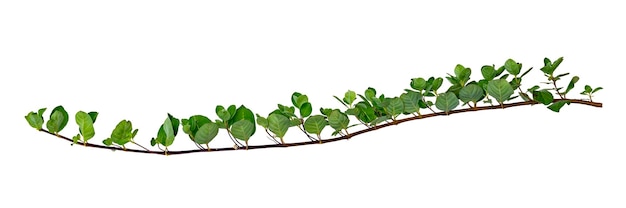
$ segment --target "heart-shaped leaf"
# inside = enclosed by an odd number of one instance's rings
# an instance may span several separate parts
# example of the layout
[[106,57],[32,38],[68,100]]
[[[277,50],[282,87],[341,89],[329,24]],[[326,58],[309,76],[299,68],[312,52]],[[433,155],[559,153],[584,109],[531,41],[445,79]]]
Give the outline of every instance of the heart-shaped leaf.
[[422,96],[420,93],[412,91],[407,91],[400,96],[400,98],[403,102],[403,109],[404,113],[410,114],[412,113],[419,112],[420,108],[419,103],[422,98]]
[[516,76],[521,72],[522,64],[520,63],[518,63],[512,59],[508,59],[505,63],[504,66],[507,71],[511,74],[515,76]]
[[476,84],[468,84],[460,90],[459,95],[459,99],[465,103],[471,102],[476,103],[481,100],[485,97],[485,94],[482,88]]
[[347,128],[349,124],[349,119],[346,114],[338,110],[333,110],[328,117],[329,124],[333,129],[338,130],[347,129]]
[[219,128],[217,124],[210,122],[212,123],[206,123],[201,126],[198,128],[196,133],[195,134],[194,141],[199,144],[207,144],[213,140],[216,136],[218,133]]
[[[236,111],[234,115],[232,117],[230,121],[230,122],[234,124],[236,122],[242,120],[246,120],[253,124],[256,123],[255,122],[255,118],[253,112],[249,109],[247,108],[243,105],[241,105]],[[254,134],[256,130],[256,126],[254,125],[253,125],[252,130],[253,130],[252,134]]]
[[277,137],[282,138],[283,138],[291,124],[289,118],[283,115],[279,114],[270,114],[268,118],[269,126],[268,126],[270,131],[274,133]]
[[318,138],[324,128],[328,125],[328,122],[324,116],[320,115],[315,115],[310,117],[305,120],[304,125],[305,130],[309,133],[318,135]]
[[248,142],[249,138],[254,134],[254,123],[251,122],[247,120],[241,120],[236,122],[232,125],[230,130],[233,136],[237,139]]
[[496,71],[494,67],[495,66],[486,65],[481,68],[481,72],[483,76],[483,78],[487,81],[493,80],[497,75],[496,76]]

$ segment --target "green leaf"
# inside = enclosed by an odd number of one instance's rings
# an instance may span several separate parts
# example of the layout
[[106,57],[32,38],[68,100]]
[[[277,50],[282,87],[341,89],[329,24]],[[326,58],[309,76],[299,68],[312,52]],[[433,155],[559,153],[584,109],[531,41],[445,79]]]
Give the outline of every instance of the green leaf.
[[591,93],[594,93],[598,91],[604,89],[602,87],[598,87],[594,89]]
[[510,97],[514,92],[513,88],[512,87],[506,80],[502,79],[496,79],[498,80],[493,80],[489,81],[487,88],[487,92],[493,97],[501,104],[505,101],[509,99]]
[[223,106],[219,105],[216,108],[216,113],[220,119],[222,119],[224,123],[228,122],[230,119],[231,115]]
[[95,131],[93,125],[92,117],[88,114],[82,111],[80,111],[75,114],[75,120],[79,127],[79,131],[83,138],[85,142],[94,137],[95,133]]
[[460,90],[459,95],[459,99],[465,103],[471,102],[476,103],[481,100],[485,97],[485,94],[482,88],[476,84],[468,84]]
[[533,91],[533,100],[534,100],[545,105],[547,105],[553,102],[553,98],[554,100],[552,93],[551,93],[546,90],[542,90],[538,91]]
[[51,113],[50,118],[46,124],[46,126],[50,132],[57,134],[59,132],[64,129],[68,122],[69,118],[68,114],[62,106],[58,106],[53,109]]
[[299,107],[299,112],[302,118],[308,117],[312,112],[312,107],[311,103],[307,102],[303,104],[302,104],[300,108]]
[[[247,108],[243,105],[241,105],[236,111],[229,122],[233,124],[238,121],[242,120],[246,120],[253,124],[255,123],[255,118],[253,112],[249,109]],[[256,130],[256,126],[254,124],[252,130],[253,130],[252,134],[254,134]],[[304,95],[303,95],[299,97],[306,96]]]
[[455,68],[455,72],[456,78],[457,78],[460,85],[465,85],[465,84],[470,78],[471,73],[471,69],[469,68],[467,68],[460,64],[458,64]]
[[421,91],[425,89],[427,84],[426,80],[423,78],[415,78],[411,79],[411,88],[417,90],[417,91]]
[[384,109],[389,114],[395,119],[396,116],[404,112],[404,105],[403,100],[397,97],[392,98],[386,99],[388,102]]
[[443,82],[443,78],[440,77],[435,79],[434,78],[433,83],[431,87],[431,91],[435,91],[435,92],[442,86]]
[[37,113],[33,112],[28,113],[25,117],[25,118],[28,122],[30,126],[38,130],[41,130],[44,122],[43,115],[44,111],[45,113],[46,108],[40,108]]
[[298,92],[294,92],[291,97],[292,104],[297,107],[301,106],[299,105],[297,99],[298,101],[298,99],[302,94]]
[[588,85],[585,86],[585,91],[583,92],[590,93],[592,92],[592,87]]
[[496,71],[494,67],[495,66],[484,65],[481,69],[482,74],[484,79],[488,81],[493,80],[496,76]]
[[324,128],[328,125],[328,122],[324,116],[320,115],[315,115],[310,117],[305,120],[304,125],[305,130],[309,133],[318,135],[318,138]]
[[504,66],[507,71],[508,72],[513,75],[516,76],[521,72],[522,64],[518,63],[512,59],[509,59],[505,62]]
[[231,127],[231,132],[233,136],[237,139],[244,141],[248,141],[250,137],[254,134],[254,123],[251,122],[247,120],[242,120],[235,122]]
[[577,83],[579,81],[579,77],[578,76],[574,76],[570,81],[567,88],[566,87],[566,91],[562,94],[567,94],[568,92],[574,88],[576,82]]
[[218,133],[219,128],[217,124],[213,123],[206,123],[201,126],[200,126],[195,134],[194,141],[199,144],[207,144],[213,140],[216,136]]
[[111,136],[109,139],[110,141],[119,145],[123,145],[131,141],[132,137],[132,124],[131,122],[126,120],[122,120],[117,124],[115,128],[111,134]]
[[291,125],[289,118],[283,115],[279,114],[270,114],[268,118],[269,126],[268,126],[270,131],[274,133],[277,137],[282,138],[284,137],[288,129]]
[[346,114],[338,110],[333,110],[328,117],[329,124],[332,128],[336,130],[347,129],[347,128],[349,124],[349,119]]
[[256,117],[257,115],[257,124],[263,127],[264,128],[268,128],[269,124],[268,120],[264,117],[261,116],[257,114]]
[[521,85],[522,79],[520,77],[516,77],[512,79],[510,83],[511,87],[514,89],[516,89],[520,87]]
[[298,97],[296,101],[296,105],[294,105],[295,107],[300,108],[301,108],[303,104],[308,103],[308,96],[306,95],[302,95]]
[[555,112],[559,112],[562,107],[566,104],[568,104],[568,105],[572,102],[568,100],[561,100],[556,102],[555,102],[549,106],[548,105],[548,109],[549,109]]
[[157,136],[158,140],[158,142],[166,147],[167,147],[173,144],[175,137],[177,133],[178,129],[179,120],[174,117],[170,114],[168,112],[168,115],[160,129],[160,132],[162,129],[163,134],[160,135],[162,136]]
[[191,139],[193,139],[199,128],[200,127],[205,124],[209,123],[213,123],[210,119],[205,116],[201,115],[194,115],[187,119],[182,119],[182,124],[184,133],[188,134]]
[[442,93],[437,96],[435,103],[435,105],[438,109],[443,111],[447,114],[459,105],[459,101],[455,94],[450,92],[445,92],[447,93]]
[[82,135],[78,134],[72,138],[72,143],[74,144],[78,144],[76,143],[80,140],[81,136]]
[[88,114],[92,120],[93,123],[95,123],[98,115],[100,114],[97,112],[89,112]]
[[365,94],[364,92],[366,99],[372,101],[370,100],[376,96],[376,90],[374,88],[370,87],[365,91]]
[[[103,145],[104,143],[107,147],[108,146],[112,145],[113,142],[112,141],[110,138],[106,138],[108,139],[103,140]],[[154,146],[153,144],[152,146]]]
[[404,110],[403,108],[404,113],[410,114],[411,113],[418,112],[420,109],[419,102],[422,98],[422,95],[419,93],[411,91],[407,91],[400,96],[400,98],[403,102]]
[[344,95],[343,101],[350,106],[352,106],[353,103],[356,99],[356,93],[354,91],[348,90],[350,91],[347,91]]

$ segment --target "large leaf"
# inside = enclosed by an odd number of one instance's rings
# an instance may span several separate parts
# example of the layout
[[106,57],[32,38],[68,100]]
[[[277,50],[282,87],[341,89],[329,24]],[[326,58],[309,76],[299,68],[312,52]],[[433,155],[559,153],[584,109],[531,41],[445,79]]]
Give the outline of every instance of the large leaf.
[[218,133],[219,128],[217,124],[213,123],[205,123],[197,129],[197,131],[195,134],[194,141],[199,144],[207,144],[210,142],[215,138]]
[[201,115],[193,115],[195,116],[192,116],[188,119],[183,119],[182,121],[183,129],[184,133],[188,134],[190,138],[194,138],[199,128],[205,124],[209,123],[213,123],[210,119],[205,116]]
[[451,92],[445,92],[447,93],[442,93],[437,96],[436,100],[435,105],[438,109],[448,113],[459,105],[459,101],[455,94]]
[[484,65],[481,69],[482,74],[484,79],[488,81],[493,80],[497,75],[496,76],[496,71],[494,67],[495,66]]
[[64,129],[68,122],[69,118],[68,114],[62,106],[58,106],[53,109],[51,113],[50,118],[46,124],[46,126],[50,132],[57,134],[59,132]]
[[251,122],[247,120],[239,120],[232,125],[230,130],[233,136],[237,139],[248,142],[249,138],[254,134],[254,123]]
[[39,109],[37,113],[33,112],[28,113],[25,117],[25,118],[28,122],[30,126],[38,130],[41,130],[44,122],[43,115],[44,111],[45,113],[46,108],[41,108],[43,109]]
[[481,100],[485,97],[485,94],[482,88],[476,84],[468,84],[460,90],[459,95],[459,99],[465,103],[471,102],[476,103]]
[[167,147],[173,144],[174,140],[178,130],[178,126],[179,120],[173,117],[172,115],[168,114],[168,116],[161,127],[164,133],[163,137],[161,137],[159,143]]
[[349,124],[349,119],[346,114],[338,110],[333,110],[328,117],[329,124],[332,128],[336,130],[347,129],[347,128]]
[[426,80],[423,78],[415,78],[411,79],[411,88],[417,90],[417,91],[421,91],[425,89],[427,84]]
[[130,142],[133,136],[132,129],[132,124],[131,122],[126,120],[122,120],[117,124],[115,128],[111,134],[111,136],[108,140],[119,145],[123,145],[127,143],[128,142]]
[[387,99],[388,103],[387,104],[385,107],[385,111],[393,117],[394,117],[404,112],[404,105],[403,101],[399,98],[397,97],[393,97],[395,98],[391,98]]
[[291,125],[289,118],[283,115],[279,114],[270,114],[268,118],[268,120],[269,124],[268,129],[274,133],[277,137],[282,138],[284,137],[288,129]]
[[92,118],[90,115],[85,112],[81,111],[80,111],[75,114],[75,120],[79,127],[79,131],[83,138],[85,142],[90,139],[94,137],[95,133]]
[[514,92],[514,91],[511,85],[506,80],[502,79],[499,79],[495,80],[490,80],[487,86],[487,92],[493,97],[501,104],[505,101],[509,99],[510,97]]
[[420,93],[411,91],[407,91],[400,96],[400,98],[403,102],[403,109],[404,113],[410,114],[411,113],[418,112],[420,109],[419,102],[422,98],[422,96]]
[[[234,115],[232,117],[230,121],[233,124],[238,121],[242,120],[246,120],[252,123],[253,124],[255,123],[255,118],[253,112],[249,109],[247,108],[243,105],[241,105],[236,111]],[[252,132],[254,134],[256,130],[256,127],[257,126],[253,125]],[[304,96],[306,95],[302,95],[301,97]]]
[[305,130],[309,133],[318,135],[319,136],[324,128],[328,125],[328,122],[324,116],[320,115],[315,115],[310,117],[305,120],[304,125]]
[[507,71],[511,74],[516,76],[517,75],[521,72],[522,64],[518,63],[512,59],[508,59],[505,63],[504,66]]

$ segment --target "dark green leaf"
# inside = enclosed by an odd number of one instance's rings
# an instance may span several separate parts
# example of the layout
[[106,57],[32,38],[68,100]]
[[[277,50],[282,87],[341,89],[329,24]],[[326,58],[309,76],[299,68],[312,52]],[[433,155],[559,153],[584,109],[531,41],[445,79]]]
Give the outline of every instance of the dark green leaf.
[[297,107],[301,106],[300,105],[299,106],[297,101],[298,99],[302,94],[298,92],[294,92],[291,97],[292,104]]
[[98,115],[98,112],[89,112],[88,114],[92,120],[93,123],[95,123]]
[[559,112],[562,107],[566,104],[570,104],[572,102],[568,100],[561,100],[556,102],[555,102],[549,106],[547,107],[551,110],[555,112]]
[[366,100],[371,100],[372,98],[376,96],[376,90],[374,88],[370,87],[364,92],[366,93],[364,93],[366,98],[368,99]]
[[459,101],[455,94],[450,92],[445,92],[447,93],[442,93],[438,95],[435,102],[435,107],[436,105],[437,109],[441,110],[447,113],[455,108],[459,105]]
[[312,112],[312,107],[311,103],[307,102],[303,104],[302,104],[299,110],[301,112],[299,112],[302,118],[308,117]]
[[59,132],[64,129],[68,122],[68,114],[62,106],[58,106],[53,109],[51,113],[50,118],[46,124],[46,126],[50,132],[55,133],[55,134]]
[[598,91],[604,89],[602,87],[598,87],[594,89],[591,93],[594,93]]
[[493,97],[501,104],[505,101],[510,98],[510,97],[514,92],[513,88],[512,87],[506,80],[502,79],[496,79],[498,80],[493,80],[489,81],[487,88],[487,93]]
[[533,100],[534,100],[545,105],[547,105],[553,102],[553,98],[554,100],[552,93],[551,93],[546,90],[541,90],[539,91],[534,91],[533,94]]
[[419,93],[411,91],[407,91],[400,96],[400,98],[403,102],[404,110],[403,108],[404,113],[414,113],[419,111],[420,109],[419,103],[423,96]]
[[588,85],[585,86],[585,91],[583,92],[591,93],[592,91],[592,87]]
[[[236,109],[236,111],[232,117],[230,121],[230,123],[234,124],[236,122],[242,120],[246,120],[253,124],[255,123],[255,118],[253,113],[251,110],[247,108],[243,105],[240,106],[240,107]],[[253,126],[253,130],[252,134],[254,134],[256,130],[256,126],[254,124]],[[306,96],[304,95],[303,95],[299,97]]]
[[576,82],[577,83],[579,81],[579,77],[578,76],[574,76],[570,81],[567,88],[566,87],[566,91],[562,94],[567,94],[568,92],[574,88]]
[[434,79],[431,89],[432,91],[436,91],[440,88],[443,83],[443,78],[439,77],[439,78]]
[[394,117],[404,112],[404,105],[403,101],[399,98],[398,97],[394,97],[394,98],[387,99],[389,103],[388,104],[385,108],[385,111],[393,117]]

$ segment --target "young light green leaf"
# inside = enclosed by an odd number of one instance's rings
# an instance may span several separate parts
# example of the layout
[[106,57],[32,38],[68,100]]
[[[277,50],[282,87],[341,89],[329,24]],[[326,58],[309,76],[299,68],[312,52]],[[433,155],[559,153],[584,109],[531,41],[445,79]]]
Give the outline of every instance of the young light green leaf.
[[214,123],[205,123],[197,129],[197,131],[195,134],[194,141],[199,144],[207,144],[213,140],[216,136],[218,133],[219,127]]
[[487,93],[493,97],[502,105],[504,101],[508,100],[510,97],[514,92],[514,91],[512,87],[506,80],[502,79],[496,79],[498,80],[493,80],[489,81],[487,88]]
[[572,102],[568,100],[561,100],[556,102],[555,102],[549,106],[547,107],[551,110],[555,112],[560,112],[560,110],[565,104],[569,104],[568,105]]
[[284,137],[288,129],[291,125],[289,118],[283,115],[279,114],[270,114],[268,118],[269,126],[268,126],[270,131],[274,133],[277,137],[282,138]]
[[251,122],[247,120],[241,120],[234,123],[233,124],[230,131],[235,138],[247,142],[249,139],[254,133],[254,124]]
[[328,122],[324,116],[320,115],[315,115],[310,117],[305,120],[304,125],[305,130],[309,133],[318,135],[318,138],[324,128],[328,125]]
[[226,110],[223,106],[219,105],[217,106],[216,107],[216,113],[220,119],[222,119],[224,123],[226,123],[230,120],[231,116],[231,115],[228,110]]
[[122,120],[117,124],[115,128],[111,134],[110,138],[107,139],[109,142],[118,144],[119,145],[124,145],[129,142],[130,142],[133,136],[132,131],[133,131],[131,122],[126,120]]
[[333,129],[338,130],[347,129],[347,128],[349,124],[349,119],[346,114],[338,110],[333,110],[328,117],[329,124]]
[[350,106],[352,106],[353,102],[356,100],[356,96],[357,96],[355,92],[354,91],[348,90],[344,95],[343,101]]
[[91,116],[83,111],[80,111],[75,114],[75,120],[79,127],[79,131],[83,138],[84,142],[86,142],[90,139],[94,137],[95,133],[95,130],[93,126],[93,122]]
[[454,93],[450,92],[445,92],[447,93],[442,93],[437,96],[435,103],[436,108],[443,111],[447,114],[459,105],[459,100]]
[[268,120],[264,117],[263,117],[258,114],[256,114],[257,118],[257,124],[263,127],[264,128],[268,128],[269,124]]
[[38,130],[41,130],[44,122],[43,115],[44,111],[45,113],[46,108],[40,108],[37,113],[33,112],[28,113],[25,117],[30,126]]
[[308,103],[308,96],[306,95],[300,95],[297,99],[296,101],[296,105],[293,105],[297,108],[301,108],[303,104]]
[[476,84],[468,84],[460,90],[459,95],[459,99],[465,103],[471,102],[476,103],[481,100],[485,97],[485,94],[482,88]]

